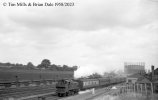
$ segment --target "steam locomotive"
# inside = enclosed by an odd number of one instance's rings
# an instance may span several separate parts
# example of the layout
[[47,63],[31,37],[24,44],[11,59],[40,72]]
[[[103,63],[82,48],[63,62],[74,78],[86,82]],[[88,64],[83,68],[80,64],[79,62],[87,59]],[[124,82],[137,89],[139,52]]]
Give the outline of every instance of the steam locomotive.
[[66,96],[76,94],[80,91],[78,90],[83,90],[92,88],[103,87],[116,84],[125,82],[126,80],[125,78],[121,77],[116,77],[114,78],[106,78],[90,79],[85,79],[69,80],[65,79],[65,80],[63,79],[57,82],[56,87],[57,90],[56,93],[58,96]]

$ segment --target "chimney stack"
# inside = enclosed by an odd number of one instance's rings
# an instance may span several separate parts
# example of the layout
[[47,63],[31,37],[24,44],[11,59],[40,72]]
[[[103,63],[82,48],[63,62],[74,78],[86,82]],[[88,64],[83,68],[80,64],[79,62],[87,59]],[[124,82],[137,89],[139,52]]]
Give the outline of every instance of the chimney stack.
[[152,74],[152,79],[153,81],[154,73],[154,66],[152,64],[151,68]]

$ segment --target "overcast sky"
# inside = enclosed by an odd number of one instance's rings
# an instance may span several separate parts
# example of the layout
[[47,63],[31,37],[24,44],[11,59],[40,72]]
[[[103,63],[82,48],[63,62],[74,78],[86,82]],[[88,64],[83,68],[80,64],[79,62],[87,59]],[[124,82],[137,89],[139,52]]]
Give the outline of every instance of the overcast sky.
[[[71,1],[75,2],[75,7],[3,7],[2,4],[3,1],[17,1],[15,0],[1,0],[0,11],[0,62],[22,63],[25,64],[30,61],[35,65],[39,64],[45,57],[50,60],[52,64],[58,64],[62,65],[64,64],[72,66],[76,65],[81,67],[75,72],[75,76],[81,76],[90,74],[94,72],[102,73],[106,71],[117,70],[122,70],[124,67],[124,62],[146,62],[146,68],[150,68],[151,65],[158,67],[158,2],[155,0],[50,0],[51,2],[58,1]],[[20,0],[22,1],[33,2],[33,0]],[[41,2],[45,0],[35,0]]]

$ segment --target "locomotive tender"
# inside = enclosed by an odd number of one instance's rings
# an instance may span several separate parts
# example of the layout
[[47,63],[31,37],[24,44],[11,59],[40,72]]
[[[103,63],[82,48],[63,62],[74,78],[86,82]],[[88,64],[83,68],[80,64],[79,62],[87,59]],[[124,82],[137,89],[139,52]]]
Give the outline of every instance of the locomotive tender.
[[79,90],[83,90],[92,88],[103,87],[116,84],[125,82],[126,79],[122,77],[117,77],[113,78],[106,78],[90,79],[85,79],[69,80],[63,80],[63,79],[59,81],[58,82],[56,85],[57,92],[58,96],[66,96],[71,95],[77,93],[78,93]]

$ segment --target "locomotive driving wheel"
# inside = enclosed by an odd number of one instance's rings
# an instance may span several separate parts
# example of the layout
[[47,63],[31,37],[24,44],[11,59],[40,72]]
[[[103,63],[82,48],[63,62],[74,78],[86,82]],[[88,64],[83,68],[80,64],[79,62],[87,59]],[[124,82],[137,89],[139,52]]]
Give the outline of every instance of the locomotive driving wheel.
[[67,93],[66,91],[66,96],[69,96],[70,94],[69,90]]
[[74,95],[74,91],[71,91],[71,95]]

